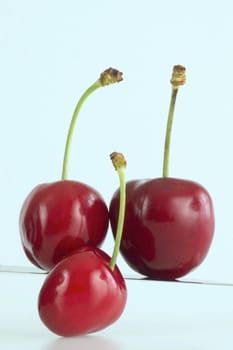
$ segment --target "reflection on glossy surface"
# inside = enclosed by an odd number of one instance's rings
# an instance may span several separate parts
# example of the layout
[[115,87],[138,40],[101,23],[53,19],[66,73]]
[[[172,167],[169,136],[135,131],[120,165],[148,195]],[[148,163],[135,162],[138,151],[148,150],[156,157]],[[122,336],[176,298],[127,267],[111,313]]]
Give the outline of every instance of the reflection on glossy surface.
[[38,268],[29,266],[23,266],[5,265],[0,265],[0,272],[18,273],[31,274],[46,274],[47,272]]
[[99,350],[116,350],[121,348],[115,343],[111,340],[101,336],[97,335],[90,335],[88,336],[77,337],[69,338],[57,338],[49,344],[46,350],[75,350],[79,349],[84,350],[88,350],[92,349]]

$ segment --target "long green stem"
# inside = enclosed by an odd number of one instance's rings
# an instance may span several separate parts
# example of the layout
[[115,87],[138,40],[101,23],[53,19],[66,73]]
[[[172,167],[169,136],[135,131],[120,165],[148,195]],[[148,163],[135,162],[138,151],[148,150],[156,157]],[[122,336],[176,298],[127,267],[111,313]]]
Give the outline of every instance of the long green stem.
[[180,65],[175,65],[173,68],[172,76],[171,81],[172,87],[170,103],[168,115],[166,132],[164,148],[163,169],[163,177],[168,177],[169,173],[169,160],[170,152],[171,136],[173,121],[176,99],[178,91],[179,86],[185,84],[186,78],[185,71],[185,67],[184,67]]
[[65,148],[64,156],[63,161],[62,176],[62,180],[66,180],[68,176],[68,166],[70,151],[71,143],[76,123],[80,110],[84,103],[87,98],[96,90],[102,86],[99,80],[96,81],[96,82],[87,89],[81,97],[77,104],[73,114],[68,132]]
[[113,271],[116,264],[117,257],[120,249],[121,240],[123,231],[124,220],[125,214],[126,192],[126,188],[125,177],[124,169],[126,165],[126,162],[122,154],[115,152],[111,154],[111,158],[113,162],[114,166],[117,171],[120,183],[120,197],[119,210],[117,226],[115,241],[112,257],[109,264],[109,266]]
[[70,152],[71,142],[74,131],[74,130],[79,113],[82,106],[86,99],[96,90],[101,87],[109,85],[120,81],[123,80],[122,76],[122,72],[112,68],[109,68],[104,71],[100,76],[98,80],[91,85],[83,94],[77,104],[73,114],[68,132],[65,148],[63,161],[62,174],[62,180],[66,180],[68,176],[68,165]]
[[170,146],[171,140],[171,134],[173,121],[175,105],[176,98],[178,90],[178,88],[174,88],[172,85],[172,89],[170,105],[168,115],[167,125],[165,141],[164,149],[163,168],[163,177],[168,177],[169,167]]

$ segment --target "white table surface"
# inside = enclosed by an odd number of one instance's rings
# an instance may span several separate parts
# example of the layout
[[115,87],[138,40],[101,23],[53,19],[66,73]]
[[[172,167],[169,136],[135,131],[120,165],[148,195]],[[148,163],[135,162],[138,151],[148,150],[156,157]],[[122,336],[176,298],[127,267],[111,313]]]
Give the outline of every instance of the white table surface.
[[199,350],[204,349],[219,350],[232,349],[233,343],[233,286],[216,285],[193,283],[163,282],[133,279],[127,279],[128,293],[128,299],[126,308],[121,318],[113,325],[97,333],[86,336],[70,338],[59,337],[50,332],[40,321],[37,311],[37,295],[45,276],[44,274],[14,273],[0,272],[0,308],[1,312],[0,323],[0,341],[1,349],[8,350],[74,350],[78,349],[87,350],[91,349],[100,350],[158,350]]

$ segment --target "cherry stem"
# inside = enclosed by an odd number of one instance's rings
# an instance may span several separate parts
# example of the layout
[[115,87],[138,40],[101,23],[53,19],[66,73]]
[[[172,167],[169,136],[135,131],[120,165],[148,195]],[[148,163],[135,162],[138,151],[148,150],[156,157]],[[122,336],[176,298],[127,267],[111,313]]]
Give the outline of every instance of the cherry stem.
[[68,176],[68,165],[70,152],[71,142],[74,131],[75,126],[79,115],[80,110],[84,103],[87,98],[95,91],[99,88],[105,86],[112,84],[116,82],[119,82],[124,79],[122,77],[122,73],[115,69],[111,68],[110,68],[101,73],[101,74],[98,80],[93,83],[83,94],[79,100],[73,113],[73,114],[69,128],[67,137],[66,142],[64,154],[62,172],[62,180],[66,180]]
[[172,86],[170,103],[167,122],[166,134],[164,148],[163,169],[163,177],[168,177],[169,171],[169,162],[170,152],[171,134],[174,116],[174,114],[176,99],[178,91],[180,85],[184,85],[186,80],[185,69],[186,68],[180,65],[175,65],[173,68],[172,76],[170,81]]
[[126,189],[125,174],[124,169],[126,166],[126,161],[122,153],[114,152],[110,155],[110,157],[115,168],[118,174],[119,179],[120,183],[120,197],[119,210],[117,226],[116,232],[115,241],[112,257],[109,264],[110,269],[113,271],[116,264],[117,257],[119,253],[121,241],[123,230],[124,221],[125,213],[126,193]]

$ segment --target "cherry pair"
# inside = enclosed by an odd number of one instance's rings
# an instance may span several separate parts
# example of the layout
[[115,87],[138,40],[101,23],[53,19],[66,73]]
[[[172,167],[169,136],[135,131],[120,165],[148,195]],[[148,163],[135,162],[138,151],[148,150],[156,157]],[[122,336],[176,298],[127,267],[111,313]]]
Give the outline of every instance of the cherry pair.
[[111,156],[112,162],[119,175],[122,195],[119,216],[118,231],[112,258],[99,248],[105,237],[108,228],[109,216],[108,209],[101,195],[93,188],[83,183],[67,180],[67,168],[72,135],[80,109],[87,97],[99,87],[105,86],[122,80],[122,73],[114,69],[109,68],[101,74],[99,79],[87,89],[80,99],[74,111],[69,130],[65,149],[62,174],[62,180],[51,183],[38,185],[28,196],[24,202],[20,214],[20,230],[22,244],[26,255],[33,264],[49,272],[40,291],[38,301],[38,309],[41,320],[53,332],[62,336],[73,336],[97,331],[109,325],[118,319],[124,310],[127,296],[127,291],[124,279],[116,264],[116,260],[120,245],[125,209],[125,191],[124,168],[126,164],[123,155],[115,152]]

